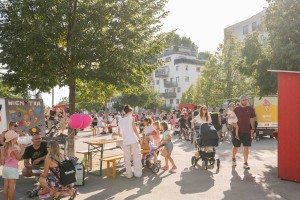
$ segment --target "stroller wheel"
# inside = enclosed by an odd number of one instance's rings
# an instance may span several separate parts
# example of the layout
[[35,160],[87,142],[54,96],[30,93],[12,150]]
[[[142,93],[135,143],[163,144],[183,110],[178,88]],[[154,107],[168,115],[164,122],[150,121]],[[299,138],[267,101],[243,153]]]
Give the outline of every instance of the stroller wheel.
[[193,165],[195,167],[197,163],[197,159],[196,156],[193,156],[191,160],[192,167]]
[[221,168],[220,167],[220,159],[217,159],[217,169]]
[[152,167],[152,172],[154,173],[158,173],[160,168],[157,164],[153,164]]

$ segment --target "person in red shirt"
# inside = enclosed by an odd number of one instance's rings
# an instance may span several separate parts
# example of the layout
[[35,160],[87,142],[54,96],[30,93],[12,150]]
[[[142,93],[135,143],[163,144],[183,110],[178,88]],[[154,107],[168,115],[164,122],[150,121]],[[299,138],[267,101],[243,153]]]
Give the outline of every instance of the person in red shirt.
[[[232,140],[233,146],[233,150],[232,165],[236,167],[236,155],[241,144],[243,144],[244,152],[243,150],[244,162],[244,169],[250,169],[248,162],[249,147],[251,146],[254,133],[254,124],[255,120],[254,119],[256,116],[255,111],[252,107],[248,106],[248,97],[244,95],[240,95],[240,106],[236,108],[235,109],[234,111],[238,119],[238,125],[239,129],[238,132],[238,136],[236,136],[235,132],[233,129],[233,134],[234,136]],[[253,128],[250,128],[250,124],[251,126]]]

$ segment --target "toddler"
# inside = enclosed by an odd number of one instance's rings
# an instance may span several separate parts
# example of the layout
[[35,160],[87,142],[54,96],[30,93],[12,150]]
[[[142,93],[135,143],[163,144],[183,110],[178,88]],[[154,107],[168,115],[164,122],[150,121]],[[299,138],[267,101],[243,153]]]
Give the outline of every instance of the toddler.
[[234,111],[235,107],[235,104],[234,103],[230,103],[229,106],[227,116],[228,114],[228,122],[231,126],[235,128],[235,138],[238,139],[239,139],[238,131],[239,129],[237,122],[238,122],[238,119]]

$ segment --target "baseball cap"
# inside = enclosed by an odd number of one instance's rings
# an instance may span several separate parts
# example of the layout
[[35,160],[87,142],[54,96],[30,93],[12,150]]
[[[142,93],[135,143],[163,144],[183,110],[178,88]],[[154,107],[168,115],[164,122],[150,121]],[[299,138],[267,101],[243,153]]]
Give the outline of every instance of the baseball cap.
[[245,95],[241,95],[239,99],[242,100],[248,99],[249,98]]
[[235,103],[232,102],[228,105],[231,106],[235,106]]
[[5,142],[8,142],[14,139],[19,137],[19,134],[12,130],[10,130],[6,132],[5,135]]

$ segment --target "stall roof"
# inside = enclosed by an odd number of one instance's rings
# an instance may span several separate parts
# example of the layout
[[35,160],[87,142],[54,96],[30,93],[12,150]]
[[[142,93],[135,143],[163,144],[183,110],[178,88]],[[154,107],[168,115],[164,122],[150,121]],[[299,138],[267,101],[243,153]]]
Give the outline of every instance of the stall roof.
[[270,72],[283,73],[300,73],[300,71],[292,71],[278,70],[267,70]]

